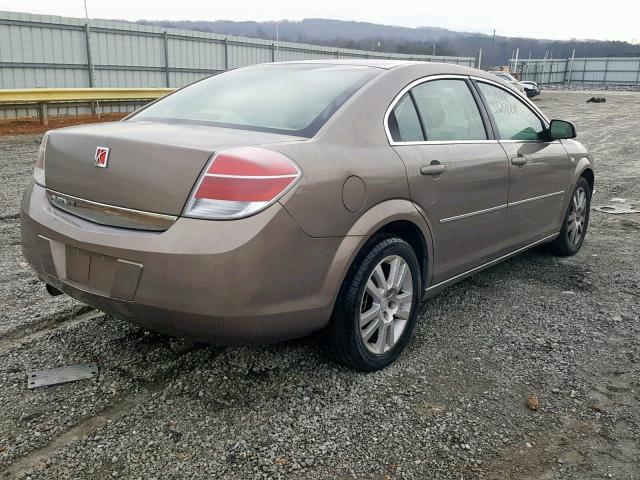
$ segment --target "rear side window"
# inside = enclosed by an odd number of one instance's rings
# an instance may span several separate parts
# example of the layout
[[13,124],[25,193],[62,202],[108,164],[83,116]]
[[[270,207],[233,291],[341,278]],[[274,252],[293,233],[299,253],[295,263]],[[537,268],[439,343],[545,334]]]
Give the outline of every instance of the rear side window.
[[536,140],[540,139],[544,130],[544,126],[540,118],[536,115],[521,101],[511,94],[502,89],[479,81],[478,85],[484,97],[498,129],[500,138],[504,140]]
[[287,65],[263,65],[233,70],[211,77],[187,87],[157,102],[133,116],[131,120],[154,120],[183,123],[199,123],[234,128],[282,133],[312,137],[340,106],[369,80],[382,71],[377,68],[345,65],[309,64],[291,64]]
[[487,139],[483,121],[474,98],[465,80],[444,79],[430,81],[417,85],[412,90],[420,116],[424,124],[424,129],[428,141],[485,140]]
[[423,141],[424,138],[419,118],[413,102],[409,94],[405,94],[394,108],[389,117],[389,130],[393,140],[405,142],[418,141]]

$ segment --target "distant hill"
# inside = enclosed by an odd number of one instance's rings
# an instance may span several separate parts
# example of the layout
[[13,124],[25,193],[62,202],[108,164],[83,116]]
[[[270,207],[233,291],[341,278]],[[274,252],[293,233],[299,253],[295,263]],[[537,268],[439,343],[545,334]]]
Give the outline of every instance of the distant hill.
[[[566,41],[496,36],[494,41],[492,36],[478,33],[459,32],[437,27],[426,27],[411,28],[362,22],[310,18],[299,21],[277,21],[279,40],[348,48],[393,52],[419,54],[433,54],[435,45],[435,55],[477,56],[478,49],[483,48],[483,67],[506,64],[516,48],[520,48],[520,58],[527,58],[531,52],[531,58],[542,58],[546,55],[555,58],[569,58],[575,47],[577,57],[619,57],[640,56],[640,46],[618,41],[574,40]],[[272,40],[276,40],[276,22],[259,22],[249,21],[239,22],[223,20],[213,21],[157,21],[139,20],[139,24],[243,36]]]

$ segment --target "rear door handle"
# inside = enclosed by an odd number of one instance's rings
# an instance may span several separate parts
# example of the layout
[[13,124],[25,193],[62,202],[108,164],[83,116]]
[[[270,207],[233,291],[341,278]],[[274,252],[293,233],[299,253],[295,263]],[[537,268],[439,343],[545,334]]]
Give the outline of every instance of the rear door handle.
[[528,161],[528,158],[525,156],[520,154],[515,157],[511,157],[511,163],[512,165],[521,167],[525,165]]
[[422,167],[420,171],[421,171],[421,174],[426,175],[438,175],[444,173],[447,169],[447,165],[445,164],[430,164],[432,165],[427,165]]

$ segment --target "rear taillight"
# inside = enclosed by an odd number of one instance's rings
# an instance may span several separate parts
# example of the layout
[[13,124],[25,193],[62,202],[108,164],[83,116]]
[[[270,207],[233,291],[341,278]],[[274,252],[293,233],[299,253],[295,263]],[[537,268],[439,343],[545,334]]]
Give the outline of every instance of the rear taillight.
[[46,187],[45,170],[45,156],[46,148],[48,137],[48,132],[44,134],[44,135],[41,141],[37,156],[36,162],[34,170],[34,179],[35,183],[43,187]]
[[214,155],[198,182],[186,206],[184,216],[209,219],[231,219],[244,217],[254,214],[272,204],[302,177],[299,168],[284,155],[274,151],[258,147],[240,147],[219,152]]

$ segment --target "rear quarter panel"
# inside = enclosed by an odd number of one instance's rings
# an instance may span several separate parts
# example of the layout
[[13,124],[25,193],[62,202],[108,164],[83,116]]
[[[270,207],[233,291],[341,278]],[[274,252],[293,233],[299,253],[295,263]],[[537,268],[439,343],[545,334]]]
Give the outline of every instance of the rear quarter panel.
[[[305,144],[280,146],[274,147],[298,163],[303,171],[303,177],[298,187],[282,200],[283,205],[306,233],[313,237],[340,236],[347,235],[356,221],[371,208],[389,199],[409,199],[405,166],[392,149],[379,146],[357,145],[342,143],[310,142]],[[347,179],[353,176],[359,177],[364,185],[362,206],[355,212],[347,210],[343,197],[343,187]]]

